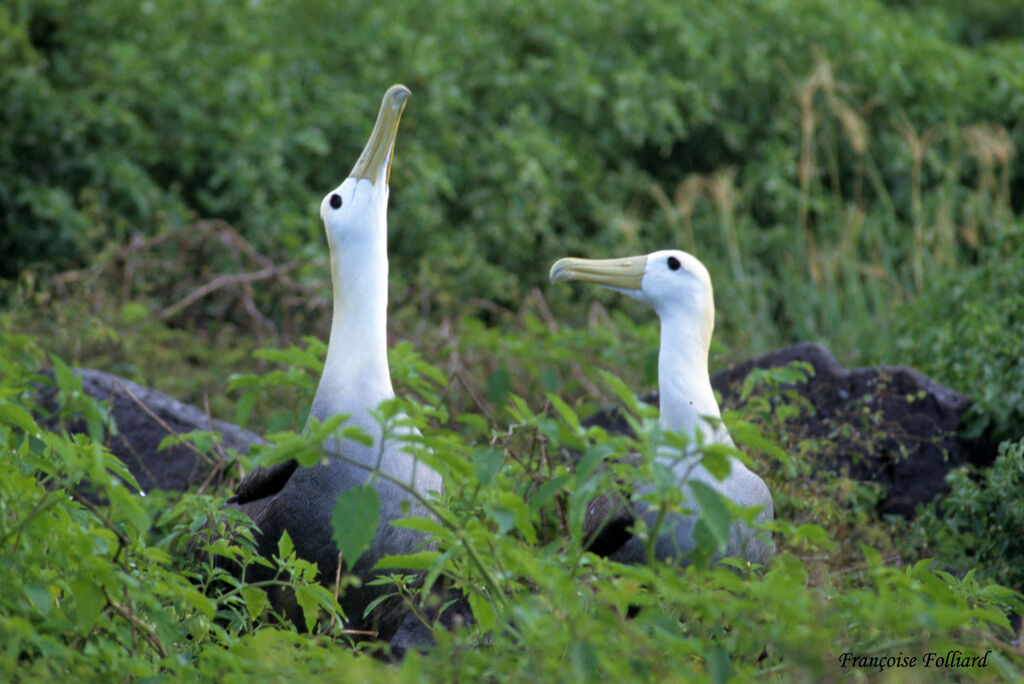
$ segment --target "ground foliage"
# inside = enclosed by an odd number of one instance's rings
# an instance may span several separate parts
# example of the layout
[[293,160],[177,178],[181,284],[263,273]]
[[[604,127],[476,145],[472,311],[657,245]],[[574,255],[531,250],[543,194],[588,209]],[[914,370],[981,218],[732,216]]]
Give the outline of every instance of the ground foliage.
[[980,573],[1019,591],[1024,589],[1024,547],[1018,534],[1007,533],[1008,530],[1019,530],[1024,522],[1024,508],[1019,497],[1013,495],[1024,487],[1024,438],[1015,442],[1009,440],[1003,443],[993,466],[983,471],[960,469],[948,477],[953,491],[940,504],[924,512],[914,541],[922,547],[917,552],[939,556],[955,572],[962,573],[974,568]]
[[[709,564],[714,550],[727,544],[729,521],[754,514],[703,496],[698,550],[688,567],[621,566],[583,552],[582,513],[591,497],[633,468],[611,459],[626,450],[648,455],[638,467],[643,477],[659,479],[649,456],[664,442],[695,449],[659,432],[653,417],[612,374],[601,375],[608,392],[629,407],[638,440],[582,428],[575,412],[555,395],[536,413],[512,393],[498,410],[506,420],[494,424],[478,412],[452,416],[443,408],[447,375],[403,346],[390,357],[403,398],[382,406],[380,418],[388,431],[411,422],[424,431],[410,446],[445,475],[445,495],[430,506],[435,516],[399,522],[429,533],[439,547],[381,561],[381,568],[424,573],[428,587],[443,576],[466,593],[478,623],[450,633],[436,626],[437,647],[392,665],[370,656],[377,646],[350,647],[332,589],[315,584],[315,568],[295,557],[287,537],[279,544],[277,578],[258,585],[242,585],[208,560],[188,560],[182,545],[205,528],[221,499],[189,494],[171,502],[160,491],[140,496],[125,469],[89,436],[44,432],[33,419],[29,382],[37,380],[38,351],[29,339],[5,334],[0,435],[15,467],[0,489],[7,586],[3,596],[4,678],[49,681],[55,676],[233,680],[254,676],[306,677],[322,673],[371,680],[538,679],[544,681],[591,681],[597,678],[716,681],[762,676],[814,680],[841,676],[837,658],[843,651],[874,656],[959,650],[989,654],[989,669],[965,674],[1013,676],[1024,661],[1011,645],[1007,611],[1024,609],[1019,596],[970,572],[960,578],[926,559],[907,563],[884,536],[899,531],[870,517],[872,499],[838,480],[808,491],[808,463],[765,440],[760,427],[785,422],[784,404],[765,400],[746,415],[726,415],[731,429],[778,493],[778,519],[767,526],[776,536],[780,551],[768,568]],[[272,445],[255,456],[264,465],[293,457],[310,464],[320,457],[319,441],[338,427],[330,422],[301,436],[289,431],[269,435]],[[275,619],[265,591],[280,582],[292,585],[311,634],[299,635]],[[97,415],[99,410],[58,358],[52,356],[64,414]],[[267,562],[254,556],[251,536],[208,543],[205,550],[245,564]],[[426,616],[432,598],[399,574],[385,581]],[[670,487],[650,496],[668,509],[686,505]],[[337,534],[358,546],[359,519],[350,517]],[[704,462],[714,472],[725,462],[722,450],[704,449]],[[277,352],[278,360],[304,366],[303,350]]]
[[[594,679],[835,679],[838,655],[993,649],[988,668],[963,677],[1015,677],[1023,663],[1004,616],[1023,607],[999,582],[1020,590],[1019,512],[1005,492],[1019,486],[1024,413],[1022,172],[1015,155],[1024,140],[1024,49],[1019,2],[675,2],[383,4],[216,2],[198,4],[26,0],[0,6],[0,294],[0,446],[10,466],[0,485],[2,679],[251,679],[330,676],[361,680]],[[316,203],[349,169],[369,130],[382,91],[394,81],[412,87],[392,174],[390,360],[401,399],[381,415],[392,420],[400,407],[418,426],[447,487],[434,519],[408,522],[432,534],[440,547],[392,564],[465,589],[481,624],[438,636],[439,648],[390,665],[349,644],[334,597],[283,541],[279,582],[294,585],[314,634],[298,634],[275,622],[262,587],[240,585],[213,565],[184,559],[181,543],[203,527],[224,497],[138,495],[123,467],[98,442],[102,412],[79,389],[64,363],[99,367],[151,385],[266,433],[274,445],[244,466],[294,455],[316,460],[316,434],[298,437],[322,362],[331,291]],[[769,567],[624,568],[582,552],[578,514],[587,498],[629,470],[608,457],[630,449],[649,454],[661,439],[637,406],[638,441],[579,428],[577,417],[655,383],[657,329],[648,313],[592,291],[543,290],[548,264],[561,255],[615,256],[668,246],[691,250],[709,266],[719,302],[713,366],[796,340],[823,341],[844,363],[907,363],[978,400],[967,429],[1005,443],[993,471],[955,474],[947,501],[917,522],[877,519],[878,489],[842,478],[816,479],[789,424],[798,408],[761,399],[726,420],[776,497],[779,556]],[[40,365],[54,365],[65,415],[83,415],[93,437],[40,429],[29,390]],[[735,512],[710,500],[702,526],[704,556],[712,552]],[[244,564],[259,562],[245,538],[209,548]],[[763,378],[769,399],[778,388],[791,369]],[[399,575],[394,591],[424,599]]]

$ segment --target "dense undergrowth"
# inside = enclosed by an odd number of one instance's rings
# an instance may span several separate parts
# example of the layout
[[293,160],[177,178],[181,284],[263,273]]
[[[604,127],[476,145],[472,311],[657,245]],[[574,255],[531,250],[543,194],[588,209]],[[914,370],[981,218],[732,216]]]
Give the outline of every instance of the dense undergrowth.
[[[399,666],[368,656],[376,647],[350,648],[332,591],[315,584],[315,569],[294,556],[286,539],[279,548],[282,570],[276,581],[293,585],[312,634],[301,635],[274,619],[263,586],[241,585],[208,562],[188,559],[182,550],[220,503],[217,497],[155,493],[140,497],[125,469],[91,438],[44,431],[33,419],[30,382],[41,359],[29,339],[3,336],[4,389],[0,412],[0,434],[13,465],[0,490],[6,581],[1,618],[5,639],[0,664],[7,679],[50,681],[53,677],[202,679],[289,678],[331,674],[364,680],[538,679],[544,681],[615,679],[747,680],[753,675],[812,681],[881,669],[841,667],[840,656],[942,655],[953,649],[987,657],[985,669],[956,671],[965,676],[1013,676],[1024,662],[1011,640],[1008,613],[1024,609],[1020,597],[971,571],[959,578],[929,560],[915,561],[892,542],[908,525],[873,517],[873,495],[846,481],[815,482],[796,447],[788,454],[764,439],[761,429],[785,433],[786,405],[765,402],[726,421],[775,491],[778,518],[766,528],[775,534],[779,552],[767,568],[708,564],[712,553],[727,542],[729,521],[746,513],[713,498],[702,502],[699,545],[689,567],[622,566],[583,552],[582,512],[592,497],[625,475],[610,457],[628,450],[650,455],[662,440],[651,417],[613,375],[600,377],[609,394],[633,408],[638,440],[580,427],[576,413],[554,395],[539,414],[511,394],[502,410],[511,427],[476,414],[450,415],[443,406],[446,375],[403,347],[390,357],[404,398],[383,409],[384,420],[400,408],[425,434],[411,446],[445,475],[445,495],[433,506],[436,518],[404,521],[431,533],[439,548],[382,561],[385,567],[425,572],[428,585],[444,577],[466,593],[478,623],[450,633],[437,626],[435,649],[407,654]],[[258,458],[264,463],[295,456],[312,463],[327,426],[307,434],[277,433]],[[93,416],[102,411],[54,356],[63,411]],[[234,546],[221,539],[208,549],[243,563],[257,562],[244,539]],[[422,611],[436,600],[398,578],[394,587]],[[950,669],[908,670],[914,676],[944,681]],[[654,496],[665,507],[685,506],[668,489]],[[304,368],[301,350],[276,354]],[[703,456],[711,469],[723,453],[709,450]],[[564,455],[567,448],[581,455],[574,465]],[[361,524],[358,518],[347,519],[348,535]],[[648,459],[642,476],[658,478]]]
[[[35,0],[0,5],[0,383],[0,450],[9,464],[0,484],[0,679],[290,680],[326,676],[351,680],[809,680],[874,677],[879,668],[841,668],[840,655],[990,654],[987,667],[959,671],[962,678],[1018,677],[1024,662],[1006,617],[1024,607],[1006,587],[1022,590],[1019,491],[1024,463],[1024,223],[1021,218],[1024,81],[1020,4],[783,0],[764,2],[457,3],[441,10],[424,3],[154,3]],[[82,394],[63,362],[118,372],[271,436],[278,447],[256,457],[270,463],[283,452],[314,454],[315,436],[298,437],[322,361],[330,310],[329,268],[315,204],[347,172],[364,141],[384,87],[399,80],[412,88],[391,177],[391,366],[403,409],[420,426],[447,488],[429,528],[440,548],[403,562],[466,591],[480,624],[437,634],[438,648],[389,665],[366,644],[350,648],[334,597],[284,545],[282,582],[295,584],[315,628],[303,635],[275,622],[260,587],[237,585],[211,565],[185,559],[183,546],[225,496],[137,494],[126,471],[93,437],[43,429],[32,401],[36,369],[54,365],[65,417],[81,413],[98,439],[103,410]],[[579,508],[618,471],[594,467],[626,449],[649,453],[660,437],[648,428],[635,440],[579,428],[576,417],[655,385],[657,334],[650,313],[601,293],[547,290],[547,267],[560,256],[611,257],[672,246],[688,249],[709,265],[718,309],[713,368],[790,341],[823,341],[845,362],[909,364],[977,400],[965,429],[1003,444],[993,470],[953,475],[953,494],[914,521],[878,519],[876,488],[841,478],[815,479],[783,405],[759,401],[726,420],[776,497],[778,557],[767,567],[621,567],[581,551]],[[703,551],[713,551],[735,510],[706,505]],[[949,670],[891,669],[880,676],[946,680]],[[216,551],[256,562],[246,543]]]

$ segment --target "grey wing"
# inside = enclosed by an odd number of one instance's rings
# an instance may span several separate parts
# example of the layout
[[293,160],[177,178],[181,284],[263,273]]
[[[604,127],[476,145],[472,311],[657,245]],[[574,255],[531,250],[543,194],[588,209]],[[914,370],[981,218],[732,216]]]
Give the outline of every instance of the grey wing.
[[245,504],[271,497],[281,491],[298,466],[298,462],[293,458],[285,462],[268,467],[259,466],[245,475],[239,484],[234,495],[228,499],[227,503],[237,505],[240,509]]

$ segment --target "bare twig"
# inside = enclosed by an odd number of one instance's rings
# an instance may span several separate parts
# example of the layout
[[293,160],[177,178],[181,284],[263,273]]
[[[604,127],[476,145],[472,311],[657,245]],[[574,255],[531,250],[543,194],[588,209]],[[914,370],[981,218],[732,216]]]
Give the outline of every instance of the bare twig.
[[106,587],[102,588],[108,604],[113,610],[127,621],[133,630],[138,630],[157,652],[161,658],[167,657],[167,653],[154,629],[150,626],[128,606],[113,600],[107,592]]
[[207,455],[193,445],[187,440],[183,439],[177,432],[158,416],[126,387],[119,379],[117,383],[126,394],[148,415],[169,433],[179,440],[184,446],[195,453],[209,465],[215,465]]
[[197,301],[217,290],[224,287],[269,279],[294,268],[299,264],[296,260],[280,266],[269,266],[255,272],[236,274],[222,274],[197,289],[176,303],[166,308],[159,314],[162,319],[168,319]]

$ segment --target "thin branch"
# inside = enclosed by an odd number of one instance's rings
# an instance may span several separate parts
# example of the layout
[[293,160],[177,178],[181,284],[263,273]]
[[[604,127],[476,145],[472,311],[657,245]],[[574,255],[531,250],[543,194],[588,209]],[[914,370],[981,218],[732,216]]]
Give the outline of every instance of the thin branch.
[[183,439],[179,434],[157,415],[126,387],[122,381],[118,378],[117,383],[126,394],[148,415],[169,433],[179,440],[184,446],[195,453],[202,459],[212,466],[215,465],[207,455],[197,448],[187,440]]
[[266,267],[258,271],[238,274],[222,274],[197,289],[176,303],[166,308],[159,314],[162,319],[171,318],[179,312],[206,296],[224,287],[235,285],[255,282],[272,278],[293,269],[298,265],[298,261],[293,261],[283,265]]
[[145,621],[126,605],[114,601],[107,592],[104,586],[103,591],[106,597],[108,605],[118,614],[124,618],[134,630],[138,629],[155,650],[161,658],[167,657],[167,653],[158,636],[154,630]]

